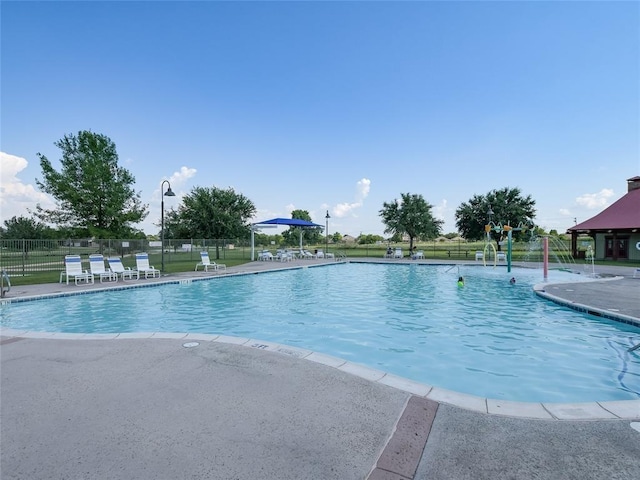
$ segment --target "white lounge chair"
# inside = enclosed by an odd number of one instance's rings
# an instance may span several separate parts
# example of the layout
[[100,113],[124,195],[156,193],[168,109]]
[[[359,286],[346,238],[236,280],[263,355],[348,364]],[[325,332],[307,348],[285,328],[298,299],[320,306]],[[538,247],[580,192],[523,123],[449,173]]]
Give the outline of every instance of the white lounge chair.
[[109,269],[105,268],[104,257],[100,254],[92,254],[89,256],[90,270],[91,274],[95,277],[99,278],[101,283],[106,279],[110,281],[118,281],[118,275],[113,272]]
[[402,259],[403,257],[402,249],[400,248],[396,248],[394,252],[393,258],[398,258]]
[[316,256],[318,259],[323,258],[325,258],[325,255],[323,251],[324,250],[318,249],[316,255]]
[[198,267],[202,266],[204,271],[207,272],[211,269],[214,271],[221,269],[226,270],[226,265],[213,262],[210,259],[208,252],[204,251],[200,253],[201,257],[201,262],[196,264],[195,271],[197,271]]
[[272,253],[268,250],[262,250],[258,255],[258,260],[263,261],[272,261],[273,259],[274,258]]
[[496,253],[496,259],[499,263],[499,261],[503,261],[506,262],[506,255],[505,253],[500,251]]
[[412,256],[413,259],[424,259],[424,253],[421,249],[420,251],[416,251]]
[[66,283],[68,286],[70,278],[74,279],[76,286],[79,282],[94,283],[94,276],[86,270],[82,270],[82,263],[80,255],[65,255],[65,271],[62,271],[60,275],[60,283],[62,283],[64,277],[66,277]]
[[132,267],[125,267],[123,264],[121,259],[117,257],[113,257],[107,259],[109,266],[110,270],[117,276],[121,277],[124,282],[127,278],[132,280],[135,274],[135,279],[139,279],[139,272],[130,268]]
[[316,259],[317,257],[316,255],[312,253],[307,250],[301,250],[300,253],[300,258],[307,259]]
[[475,254],[475,259],[476,261],[485,259],[484,258],[484,254],[483,251],[478,250]]
[[140,274],[144,274],[145,278],[149,278],[151,276],[152,278],[159,277],[161,273],[160,270],[156,269],[152,266],[149,265],[149,260],[148,253],[136,253],[136,269]]
[[276,260],[283,262],[291,261],[292,260],[292,256],[287,252],[283,250],[278,250],[274,258]]

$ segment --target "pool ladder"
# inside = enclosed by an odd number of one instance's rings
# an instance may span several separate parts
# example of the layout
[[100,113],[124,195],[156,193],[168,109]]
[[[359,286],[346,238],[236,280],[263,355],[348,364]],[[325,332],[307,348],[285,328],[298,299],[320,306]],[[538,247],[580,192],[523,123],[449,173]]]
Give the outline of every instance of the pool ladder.
[[[11,285],[9,277],[6,271],[6,270],[3,269],[0,276],[0,297],[4,297],[6,293],[10,292],[11,286]],[[6,290],[5,287],[5,282],[6,284]]]

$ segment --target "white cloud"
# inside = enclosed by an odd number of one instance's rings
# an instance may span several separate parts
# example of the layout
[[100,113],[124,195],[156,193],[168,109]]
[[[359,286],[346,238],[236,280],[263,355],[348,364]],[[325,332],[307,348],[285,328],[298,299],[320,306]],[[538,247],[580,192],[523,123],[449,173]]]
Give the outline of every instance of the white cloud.
[[368,195],[370,190],[371,182],[368,178],[364,178],[357,182],[357,193],[358,191],[357,198],[362,202]]
[[190,178],[194,177],[197,172],[197,169],[182,166],[179,171],[174,172],[168,179],[165,177],[158,181],[158,188],[154,191],[152,196],[154,200],[159,201],[161,194],[160,189],[163,188],[165,192],[168,187],[162,185],[162,181],[168,180],[172,190],[178,196],[182,197],[185,194],[179,190],[185,185]]
[[576,202],[577,204],[590,210],[600,209],[608,205],[608,201],[614,194],[613,189],[602,189],[600,192],[592,194],[584,194],[576,198]]
[[441,220],[445,220],[446,214],[448,212],[447,205],[447,200],[443,198],[439,204],[434,206],[433,209],[433,213],[435,218]]
[[368,178],[363,178],[357,182],[356,187],[355,201],[351,203],[344,202],[338,204],[332,208],[332,212],[335,217],[340,218],[346,217],[348,215],[354,215],[354,210],[363,206],[364,202],[370,191],[371,182]]
[[197,172],[197,170],[193,168],[185,167],[187,166],[182,166],[180,171],[174,172],[171,176],[169,180],[172,185],[175,184],[178,188],[184,185],[188,179],[194,177]]
[[176,196],[165,198],[165,211],[177,208],[185,194],[183,189],[189,179],[195,176],[197,169],[182,166],[179,171],[175,171],[169,178],[164,177],[157,181],[157,187],[152,193],[149,208],[149,214],[144,221],[136,226],[146,233],[155,235],[159,229],[158,225],[161,217],[161,210],[162,194],[160,190],[167,191],[167,186],[162,185],[163,180],[168,180],[172,190]]
[[34,210],[37,204],[47,209],[55,208],[55,202],[46,194],[37,190],[33,185],[24,183],[19,177],[19,173],[27,168],[29,162],[24,158],[2,152],[0,152],[0,171],[3,173],[0,177],[0,218],[2,221],[7,220],[15,216],[30,216],[28,209]]
[[559,214],[563,216],[569,216],[571,215],[571,211],[570,210],[565,208],[561,208],[560,210],[559,208]]

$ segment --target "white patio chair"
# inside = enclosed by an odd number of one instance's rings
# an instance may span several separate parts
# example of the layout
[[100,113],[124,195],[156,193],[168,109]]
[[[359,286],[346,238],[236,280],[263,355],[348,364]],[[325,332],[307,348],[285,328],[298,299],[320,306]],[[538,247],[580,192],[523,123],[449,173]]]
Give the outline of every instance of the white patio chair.
[[274,259],[283,262],[291,261],[292,259],[288,252],[282,250],[278,250]]
[[152,266],[149,265],[149,260],[148,253],[142,252],[144,253],[136,253],[136,269],[140,274],[144,274],[145,278],[149,278],[150,276],[153,278],[160,277],[160,270],[156,269]]
[[119,276],[109,269],[105,268],[104,258],[102,254],[92,254],[89,256],[90,270],[92,275],[99,278],[101,283],[106,279],[110,281],[117,281]]
[[64,277],[66,277],[66,283],[68,286],[70,278],[73,278],[76,285],[80,282],[90,283],[94,283],[94,276],[86,270],[82,270],[82,263],[80,255],[65,255],[65,270],[60,273],[60,283],[62,283]]
[[475,259],[476,261],[485,259],[484,258],[484,254],[483,251],[478,250],[475,254]]
[[402,259],[403,257],[402,249],[400,248],[396,248],[394,251],[394,253],[393,258],[397,258]]
[[263,261],[271,261],[273,260],[273,256],[271,252],[268,250],[262,250],[262,251],[258,253],[258,260]]
[[134,274],[137,281],[139,278],[139,272],[123,265],[122,260],[118,257],[112,257],[107,259],[109,266],[110,270],[117,276],[121,277],[124,282],[127,279],[134,279]]
[[217,263],[210,260],[208,252],[204,251],[200,253],[201,257],[201,262],[196,264],[195,271],[197,271],[199,266],[202,266],[204,271],[207,272],[211,269],[215,271],[219,269],[223,269],[226,270],[226,265]]

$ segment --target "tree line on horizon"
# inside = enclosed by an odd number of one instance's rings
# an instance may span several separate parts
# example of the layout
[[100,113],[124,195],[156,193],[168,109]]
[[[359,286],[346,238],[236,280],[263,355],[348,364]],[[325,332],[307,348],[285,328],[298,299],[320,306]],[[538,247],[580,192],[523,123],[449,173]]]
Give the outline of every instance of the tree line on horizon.
[[[56,209],[44,209],[38,204],[34,211],[28,210],[31,216],[16,216],[4,221],[4,226],[0,228],[0,239],[62,239],[66,238],[145,239],[147,234],[134,227],[148,216],[148,206],[142,203],[140,195],[134,188],[135,178],[127,169],[119,165],[116,144],[107,136],[84,130],[75,135],[69,134],[53,144],[61,150],[60,171],[54,169],[50,160],[42,154],[37,153],[42,171],[42,180],[36,179],[37,186],[55,200]],[[199,238],[219,239],[226,238],[248,238],[251,227],[250,220],[256,212],[255,204],[248,198],[230,188],[194,186],[178,206],[167,211],[164,220],[164,239]],[[540,231],[535,225],[535,202],[530,195],[524,196],[518,188],[493,189],[484,195],[476,194],[457,208],[455,214],[457,232],[446,234],[450,237],[458,235],[470,241],[485,239],[487,234],[498,243],[503,233],[497,228],[486,231],[485,226],[495,220],[499,225],[522,226]],[[401,193],[399,198],[383,203],[379,213],[388,238],[372,235],[361,235],[358,242],[371,244],[382,241],[399,242],[405,236],[409,237],[410,248],[418,241],[428,241],[442,236],[443,221],[435,218],[432,212],[433,207],[421,194]],[[303,235],[306,244],[318,244],[324,239],[322,227],[304,228]],[[281,234],[284,245],[296,245],[299,240],[299,230],[293,227]],[[312,221],[308,211],[299,209],[291,212],[291,218]],[[516,241],[524,236],[524,230],[513,231],[513,237]],[[332,242],[340,241],[342,235],[336,231],[332,236]]]

